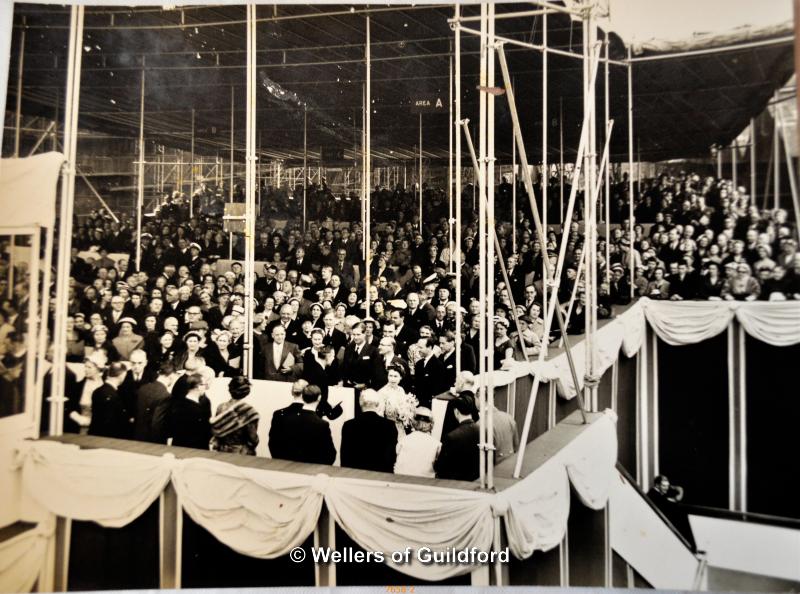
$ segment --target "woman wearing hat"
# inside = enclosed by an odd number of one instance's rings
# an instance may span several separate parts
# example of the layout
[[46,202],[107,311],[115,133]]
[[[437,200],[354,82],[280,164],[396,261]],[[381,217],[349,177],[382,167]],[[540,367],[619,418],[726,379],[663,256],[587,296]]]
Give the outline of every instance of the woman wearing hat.
[[130,355],[133,351],[142,347],[144,343],[143,337],[134,333],[134,329],[137,325],[135,319],[131,317],[124,317],[118,321],[119,329],[118,336],[111,341],[118,352],[122,360],[129,360]]
[[228,387],[231,398],[218,406],[215,416],[210,419],[212,435],[211,444],[211,449],[221,452],[234,453],[254,456],[259,440],[258,433],[259,413],[243,400],[250,394],[251,385],[248,379],[241,375],[236,375],[231,380]]
[[67,400],[65,405],[64,432],[87,434],[91,423],[92,397],[94,391],[103,385],[103,374],[108,362],[102,351],[96,351],[84,359],[84,378],[76,384],[75,390],[67,394]]
[[190,331],[185,334],[183,341],[185,346],[183,350],[175,356],[175,364],[178,369],[185,369],[187,361],[193,361],[198,357],[202,357],[203,355],[201,347],[202,341],[202,337],[198,332]]
[[399,474],[435,478],[434,463],[439,454],[441,443],[431,435],[433,424],[432,411],[426,407],[418,407],[411,423],[412,432],[407,435],[402,435],[397,445],[397,457],[394,468],[394,473]]
[[99,324],[92,327],[90,340],[86,343],[85,352],[86,358],[97,352],[103,352],[106,358],[110,362],[115,362],[120,360],[120,356],[117,350],[113,344],[108,338],[108,329],[105,325]]

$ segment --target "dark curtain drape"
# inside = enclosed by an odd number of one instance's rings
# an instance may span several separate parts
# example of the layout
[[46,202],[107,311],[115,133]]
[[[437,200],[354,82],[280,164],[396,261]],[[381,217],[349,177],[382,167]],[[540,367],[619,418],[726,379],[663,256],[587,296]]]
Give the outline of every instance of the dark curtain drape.
[[800,345],[785,347],[774,347],[747,335],[745,345],[746,353],[746,429],[747,471],[747,511],[800,519],[800,466],[797,462],[797,423],[800,418],[800,399],[795,373],[800,361]]
[[685,488],[684,503],[724,508],[728,508],[729,470],[729,433],[727,333],[723,332],[718,336],[696,344],[680,346],[672,346],[658,339],[658,399],[659,461],[660,473],[667,476],[671,483]]

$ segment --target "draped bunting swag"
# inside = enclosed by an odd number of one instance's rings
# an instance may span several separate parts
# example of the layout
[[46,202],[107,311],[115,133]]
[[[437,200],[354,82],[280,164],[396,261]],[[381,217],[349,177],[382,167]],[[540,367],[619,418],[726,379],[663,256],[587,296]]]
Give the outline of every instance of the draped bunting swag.
[[[338,525],[365,550],[384,551],[388,561],[390,552],[423,547],[491,550],[496,516],[503,519],[511,553],[522,560],[537,550],[548,550],[558,545],[566,531],[570,497],[570,480],[581,500],[595,510],[605,506],[614,474],[617,450],[615,414],[608,411],[532,474],[499,494],[396,482],[298,474],[242,467],[203,458],[176,460],[170,453],[160,457],[104,449],[82,450],[74,445],[46,441],[24,442],[16,455],[25,494],[53,514],[78,520],[91,520],[108,527],[123,527],[143,513],[171,481],[187,514],[216,538],[243,555],[259,558],[278,558],[301,544],[312,534],[319,519],[323,500]],[[392,565],[405,574],[428,580],[439,580],[471,571],[470,565]],[[19,579],[11,590],[23,592],[25,583]],[[7,578],[0,566],[0,585]],[[14,549],[23,555],[23,544]]]
[[[617,360],[620,350],[628,357],[635,355],[643,345],[646,325],[650,325],[660,339],[671,345],[684,345],[697,343],[715,336],[726,330],[734,318],[740,323],[747,334],[770,345],[782,347],[800,343],[800,301],[771,302],[709,301],[655,301],[642,297],[628,309],[599,328],[596,341],[598,345],[598,374],[603,375]],[[504,386],[524,375],[539,375],[542,382],[555,381],[559,395],[567,399],[573,398],[576,393],[566,355],[562,353],[544,362],[530,362],[514,361],[510,369],[494,372],[494,386]],[[576,366],[580,389],[582,389],[586,365],[584,348],[573,348],[572,355]]]

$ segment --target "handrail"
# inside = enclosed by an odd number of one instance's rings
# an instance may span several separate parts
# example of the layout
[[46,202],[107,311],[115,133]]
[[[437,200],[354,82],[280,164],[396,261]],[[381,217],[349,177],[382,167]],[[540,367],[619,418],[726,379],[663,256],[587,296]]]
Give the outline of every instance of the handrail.
[[755,523],[800,530],[800,519],[759,513],[729,510],[721,508],[689,504],[679,504],[680,508],[688,514],[699,516],[719,518],[751,523]]
[[617,461],[616,468],[626,480],[637,492],[666,525],[671,531],[693,555],[697,556],[688,540],[682,535],[666,516],[647,495],[621,463]]

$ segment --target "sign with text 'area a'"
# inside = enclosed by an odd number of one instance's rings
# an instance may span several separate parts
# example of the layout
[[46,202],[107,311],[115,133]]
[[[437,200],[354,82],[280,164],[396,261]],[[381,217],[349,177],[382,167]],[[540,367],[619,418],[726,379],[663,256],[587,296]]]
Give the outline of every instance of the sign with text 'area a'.
[[412,97],[410,101],[412,113],[447,113],[447,100],[437,95],[427,95],[425,96],[420,96]]

